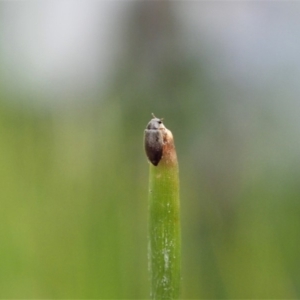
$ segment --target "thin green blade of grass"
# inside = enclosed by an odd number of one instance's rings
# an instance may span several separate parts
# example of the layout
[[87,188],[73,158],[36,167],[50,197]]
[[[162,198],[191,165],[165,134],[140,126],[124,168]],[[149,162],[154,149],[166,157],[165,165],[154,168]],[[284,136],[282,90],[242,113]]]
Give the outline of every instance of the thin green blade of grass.
[[[162,143],[162,154],[156,166],[153,162],[150,165],[149,192],[149,248],[148,252],[149,258],[149,265],[151,280],[151,295],[152,299],[179,299],[181,272],[181,242],[180,219],[179,185],[178,166],[177,158],[172,134],[161,122],[158,127],[159,133],[155,133],[156,137],[151,140],[157,140]],[[158,149],[159,145],[155,145],[154,149]],[[151,120],[160,120],[156,118]],[[147,133],[145,137],[147,140]],[[151,162],[151,155],[149,159]]]

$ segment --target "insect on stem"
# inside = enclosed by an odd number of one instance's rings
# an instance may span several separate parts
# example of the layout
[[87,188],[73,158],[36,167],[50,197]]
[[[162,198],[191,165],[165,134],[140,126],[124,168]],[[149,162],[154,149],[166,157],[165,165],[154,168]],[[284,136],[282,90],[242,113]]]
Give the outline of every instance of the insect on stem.
[[145,150],[149,161],[150,172],[149,191],[149,263],[151,279],[151,297],[154,299],[175,299],[179,298],[180,282],[181,248],[180,218],[178,165],[173,136],[170,130],[165,127],[161,119],[157,118],[152,114],[153,117],[148,124],[145,130],[144,141]]

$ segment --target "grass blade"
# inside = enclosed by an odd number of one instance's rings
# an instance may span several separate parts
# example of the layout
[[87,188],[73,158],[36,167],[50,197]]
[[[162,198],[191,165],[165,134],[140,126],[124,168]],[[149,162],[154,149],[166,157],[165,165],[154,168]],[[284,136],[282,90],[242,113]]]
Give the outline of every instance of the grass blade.
[[[162,142],[162,155],[156,167],[153,163],[150,163],[149,198],[149,265],[151,280],[151,297],[154,299],[178,299],[180,288],[181,248],[180,215],[178,164],[172,133],[160,122],[156,129],[149,128],[150,123],[160,119],[155,118],[150,121],[146,130],[145,139],[149,136],[149,130],[156,130],[155,135],[159,137],[157,140]],[[147,140],[144,145],[147,147]]]

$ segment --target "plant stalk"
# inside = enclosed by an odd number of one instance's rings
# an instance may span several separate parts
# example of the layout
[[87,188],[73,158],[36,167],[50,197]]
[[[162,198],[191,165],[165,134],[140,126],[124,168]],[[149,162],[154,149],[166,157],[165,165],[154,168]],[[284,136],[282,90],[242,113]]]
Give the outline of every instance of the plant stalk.
[[162,156],[157,166],[150,163],[149,198],[149,265],[151,280],[151,299],[179,299],[181,275],[181,241],[180,218],[179,186],[178,163],[172,133],[163,126],[163,130],[161,130],[163,137],[163,141]]

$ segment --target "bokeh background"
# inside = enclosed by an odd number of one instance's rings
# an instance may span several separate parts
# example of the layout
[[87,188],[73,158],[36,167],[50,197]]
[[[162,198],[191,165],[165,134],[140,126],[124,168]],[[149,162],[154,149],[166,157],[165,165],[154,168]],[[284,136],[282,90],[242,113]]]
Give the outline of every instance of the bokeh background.
[[182,298],[187,299],[277,299],[300,298],[300,55],[300,2],[216,1],[61,1],[0,1],[0,298],[65,298],[146,299],[149,295],[147,263],[147,207],[148,165],[143,148],[143,132],[152,112],[165,119],[165,124],[174,134],[180,164],[183,254],[182,261]]

